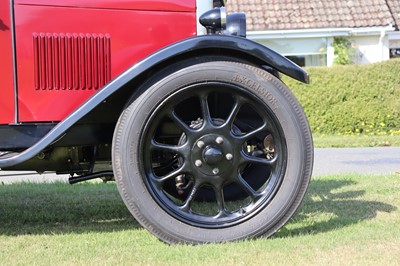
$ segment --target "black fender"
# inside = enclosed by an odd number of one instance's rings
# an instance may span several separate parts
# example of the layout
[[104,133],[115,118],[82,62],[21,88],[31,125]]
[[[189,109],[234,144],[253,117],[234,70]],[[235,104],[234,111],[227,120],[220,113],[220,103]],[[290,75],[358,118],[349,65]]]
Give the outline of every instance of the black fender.
[[64,134],[68,129],[85,116],[92,110],[106,100],[113,94],[129,82],[143,73],[164,62],[189,53],[201,52],[205,50],[217,50],[229,52],[235,54],[240,54],[239,59],[250,59],[257,62],[261,67],[265,66],[274,69],[295,79],[305,83],[309,83],[309,77],[306,71],[278,53],[256,42],[240,37],[220,35],[204,35],[186,39],[170,45],[154,53],[131,67],[107,84],[97,93],[90,98],[63,120],[59,123],[40,140],[32,146],[24,151],[13,156],[3,156],[0,160],[0,168],[10,167],[21,163],[32,158],[54,142]]

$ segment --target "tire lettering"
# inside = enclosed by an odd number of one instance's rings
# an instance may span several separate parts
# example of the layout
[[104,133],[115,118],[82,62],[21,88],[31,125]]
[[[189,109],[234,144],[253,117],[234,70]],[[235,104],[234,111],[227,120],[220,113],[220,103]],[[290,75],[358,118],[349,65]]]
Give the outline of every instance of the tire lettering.
[[262,88],[262,86],[258,83],[246,77],[236,73],[233,79],[234,82],[237,82],[256,91],[260,94],[264,96],[270,104],[276,108],[278,107],[278,102],[276,98],[268,91]]

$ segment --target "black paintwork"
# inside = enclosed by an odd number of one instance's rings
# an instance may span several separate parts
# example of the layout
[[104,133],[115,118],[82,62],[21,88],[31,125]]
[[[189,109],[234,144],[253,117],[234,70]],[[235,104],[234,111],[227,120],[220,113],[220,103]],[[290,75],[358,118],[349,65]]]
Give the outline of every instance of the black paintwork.
[[228,14],[227,18],[225,34],[228,35],[238,36],[242,37],[246,37],[246,31],[247,33],[246,26],[246,15],[243,13],[233,13],[229,15]]
[[35,144],[19,154],[8,158],[0,159],[0,168],[3,168],[19,164],[31,158],[37,154],[59,138],[71,127],[130,81],[145,72],[173,58],[196,52],[200,55],[203,50],[222,51],[226,51],[234,55],[237,54],[239,59],[250,60],[256,61],[261,66],[265,65],[302,82],[308,83],[309,79],[308,74],[301,68],[286,58],[272,50],[262,45],[247,39],[233,36],[215,35],[205,35],[191,38],[175,43],[160,50],[134,65],[109,83],[101,90],[90,98],[67,117],[48,132],[48,134]]
[[24,125],[0,125],[0,150],[5,151],[13,151],[30,147],[41,139],[56,125],[54,124],[28,124]]
[[225,23],[223,26],[222,22],[221,13],[221,9],[219,8],[214,8],[204,13],[199,19],[200,24],[206,28],[209,34],[219,32],[225,27]]
[[[32,124],[10,125],[0,125],[0,151],[16,151],[29,148],[43,138],[50,130],[56,126],[56,124],[48,123],[50,124]],[[80,146],[87,146],[111,143],[113,131],[114,131],[115,124],[79,124],[69,128],[65,134],[50,145],[53,147]]]

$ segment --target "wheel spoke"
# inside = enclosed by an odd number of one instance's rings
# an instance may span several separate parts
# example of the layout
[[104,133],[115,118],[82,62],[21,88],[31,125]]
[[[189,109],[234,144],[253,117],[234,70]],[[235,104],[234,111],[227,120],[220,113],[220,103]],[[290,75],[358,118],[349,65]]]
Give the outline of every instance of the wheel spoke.
[[205,125],[210,124],[212,124],[212,121],[209,108],[208,101],[208,95],[204,94],[202,94],[201,96],[200,94],[200,98],[201,110],[203,119],[203,123],[205,123]]
[[169,118],[170,118],[186,133],[194,131],[189,127],[189,125],[187,124],[179,118],[177,114],[173,111],[170,113],[169,114]]
[[178,208],[185,212],[189,212],[190,210],[191,205],[197,194],[200,187],[201,186],[197,183],[195,183],[189,195],[182,206],[181,206]]
[[227,213],[226,212],[224,196],[222,188],[214,188],[215,192],[216,200],[219,211],[219,215]]
[[156,183],[157,186],[160,186],[166,181],[177,176],[184,174],[187,172],[185,166],[185,164],[184,163],[181,167],[165,175],[160,177],[156,176],[153,174],[151,177],[152,181]]
[[241,174],[238,175],[238,180],[236,182],[252,199],[253,200],[259,197],[260,197],[261,194],[254,190],[243,178]]
[[253,156],[251,156],[242,152],[242,154],[239,165],[240,164],[252,163],[270,166],[274,166],[277,160],[277,156],[270,160],[265,158],[261,158]]
[[240,109],[244,103],[243,99],[239,98],[240,97],[235,97],[236,100],[230,113],[225,122],[221,127],[229,126],[230,127],[233,123],[236,118],[237,114],[239,113]]
[[150,147],[152,151],[156,150],[165,151],[163,152],[177,153],[181,155],[182,155],[183,147],[185,145],[180,146],[174,145],[162,144],[157,142],[153,139],[151,142],[151,143]]
[[238,137],[238,139],[243,140],[241,141],[245,141],[252,138],[261,132],[267,129],[268,129],[268,125],[267,122],[264,122],[263,125],[256,129],[252,131],[247,133],[244,135]]

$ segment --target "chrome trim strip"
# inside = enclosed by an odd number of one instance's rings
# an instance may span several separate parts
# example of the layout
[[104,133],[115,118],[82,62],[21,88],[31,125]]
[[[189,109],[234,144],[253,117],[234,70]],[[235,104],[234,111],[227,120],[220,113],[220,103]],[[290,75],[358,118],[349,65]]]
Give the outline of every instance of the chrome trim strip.
[[220,9],[221,15],[221,26],[222,30],[226,30],[226,26],[227,18],[226,8],[225,7],[221,7]]

